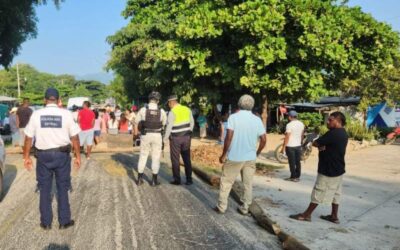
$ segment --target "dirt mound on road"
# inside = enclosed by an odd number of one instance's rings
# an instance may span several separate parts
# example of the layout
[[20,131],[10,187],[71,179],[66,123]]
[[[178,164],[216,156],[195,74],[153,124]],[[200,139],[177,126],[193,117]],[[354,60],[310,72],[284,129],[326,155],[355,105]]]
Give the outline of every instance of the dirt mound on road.
[[222,145],[202,145],[196,147],[191,150],[191,155],[192,161],[200,164],[203,165],[215,168],[220,168],[223,166],[222,165],[219,161],[219,157],[221,156],[223,148]]

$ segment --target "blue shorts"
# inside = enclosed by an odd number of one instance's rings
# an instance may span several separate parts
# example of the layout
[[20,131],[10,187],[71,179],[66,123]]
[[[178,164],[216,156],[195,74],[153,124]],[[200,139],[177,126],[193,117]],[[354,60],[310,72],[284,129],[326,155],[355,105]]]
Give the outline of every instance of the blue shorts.
[[93,145],[94,135],[94,130],[92,129],[88,130],[82,131],[79,133],[80,146],[85,146],[83,145],[91,146]]
[[94,136],[97,137],[99,137],[101,134],[101,130],[95,130],[94,132]]

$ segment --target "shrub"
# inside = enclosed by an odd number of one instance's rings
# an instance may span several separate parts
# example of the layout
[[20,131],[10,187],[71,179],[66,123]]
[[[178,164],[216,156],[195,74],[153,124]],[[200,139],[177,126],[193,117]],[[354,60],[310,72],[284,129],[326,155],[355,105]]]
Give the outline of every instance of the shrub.
[[315,128],[316,128],[320,127],[323,122],[323,117],[321,114],[314,112],[305,112],[303,113],[299,113],[298,118],[298,119],[302,121],[307,129],[308,130],[312,130]]
[[346,122],[347,120],[346,130],[350,138],[361,141],[362,140],[366,140],[371,141],[369,140],[377,139],[379,136],[379,131],[374,127],[370,129],[364,127],[362,123],[358,120],[353,118],[348,115],[346,115]]

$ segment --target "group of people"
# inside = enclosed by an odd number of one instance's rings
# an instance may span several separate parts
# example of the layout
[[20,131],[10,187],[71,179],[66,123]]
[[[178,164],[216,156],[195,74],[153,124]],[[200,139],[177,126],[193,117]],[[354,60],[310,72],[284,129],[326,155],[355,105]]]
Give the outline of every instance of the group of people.
[[[57,89],[50,88],[45,92],[46,107],[33,113],[24,131],[26,137],[24,147],[24,164],[27,169],[32,169],[32,161],[29,153],[32,145],[32,139],[35,138],[35,142],[37,162],[36,172],[40,193],[40,201],[41,227],[46,230],[51,228],[52,221],[51,198],[51,185],[54,174],[57,182],[57,194],[60,229],[64,229],[74,225],[71,215],[68,199],[68,191],[70,184],[71,157],[70,153],[72,147],[75,156],[74,163],[76,167],[80,168],[81,160],[79,146],[91,136],[85,134],[85,126],[80,128],[69,111],[57,107],[59,96]],[[192,173],[192,167],[190,155],[191,137],[195,122],[190,108],[180,104],[176,95],[168,96],[168,105],[170,109],[168,115],[159,105],[161,98],[160,93],[154,91],[150,93],[148,105],[140,109],[136,115],[133,130],[133,137],[140,135],[141,139],[137,181],[138,187],[144,183],[144,169],[150,152],[152,159],[152,179],[150,185],[155,186],[160,185],[158,174],[160,167],[160,158],[163,145],[169,144],[172,169],[172,179],[170,184],[181,185],[180,164],[180,156],[183,159],[187,185],[193,184]],[[226,122],[226,136],[224,140],[223,152],[219,160],[223,165],[218,202],[214,210],[218,213],[223,213],[227,210],[229,193],[236,178],[240,173],[244,185],[243,204],[238,208],[238,212],[244,215],[249,214],[249,207],[252,201],[252,182],[256,167],[257,156],[261,153],[267,143],[266,130],[260,118],[251,112],[254,106],[254,98],[249,95],[243,95],[238,102],[239,110],[230,116]],[[329,132],[316,140],[313,145],[319,148],[319,156],[318,177],[313,191],[310,205],[305,212],[290,216],[292,219],[311,221],[311,214],[318,205],[327,201],[332,203],[332,214],[323,218],[332,222],[338,223],[337,213],[341,189],[342,177],[345,171],[344,156],[347,143],[347,134],[343,127],[345,123],[345,118],[342,113],[336,112],[331,114],[328,120]],[[78,115],[78,123],[85,123],[94,126],[94,115],[90,113],[90,119],[85,116],[90,106],[86,102],[83,109]],[[293,135],[294,131],[290,125],[287,130],[288,136]],[[293,112],[291,117],[296,117]]]
[[9,126],[11,134],[12,140],[12,145],[16,147],[21,146],[19,147],[23,147],[25,136],[24,130],[29,121],[30,118],[33,112],[33,111],[29,106],[29,99],[25,98],[24,100],[23,98],[23,103],[18,107],[13,107],[9,112],[9,114],[5,123]]

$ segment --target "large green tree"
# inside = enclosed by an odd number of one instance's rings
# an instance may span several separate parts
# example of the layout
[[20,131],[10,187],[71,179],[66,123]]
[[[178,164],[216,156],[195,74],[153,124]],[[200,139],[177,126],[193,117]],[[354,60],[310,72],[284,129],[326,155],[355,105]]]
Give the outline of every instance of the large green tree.
[[205,95],[209,100],[232,101],[241,93],[248,92],[273,99],[296,100],[312,100],[331,93],[340,94],[343,79],[358,79],[368,72],[384,69],[393,64],[393,60],[399,56],[399,36],[389,25],[377,21],[370,15],[362,12],[359,7],[350,7],[343,3],[331,0],[185,0],[179,1],[167,0],[129,0],[123,15],[130,19],[130,23],[108,39],[112,47],[112,56],[107,66],[123,77],[126,88],[134,88],[143,94],[155,88],[165,93],[175,92],[188,101]]
[[[47,0],[1,0],[0,3],[0,65],[7,67],[10,65],[13,59],[18,53],[22,43],[29,39],[36,37],[37,33],[36,25],[37,19],[35,9],[36,6],[42,4],[46,4]],[[52,0],[58,8],[60,3],[65,0]]]
[[[111,96],[107,89],[106,85],[97,81],[87,80],[76,80],[74,76],[63,74],[65,75],[56,75],[40,72],[30,65],[24,64],[20,64],[19,69],[21,88],[21,98],[27,97],[30,98],[33,103],[38,104],[43,104],[43,94],[48,87],[54,87],[58,89],[61,97],[65,103],[69,97],[87,96],[91,97],[93,102],[98,103],[102,103],[107,97]],[[9,96],[17,96],[17,76],[16,67],[11,67],[7,70],[0,70],[0,92]]]

